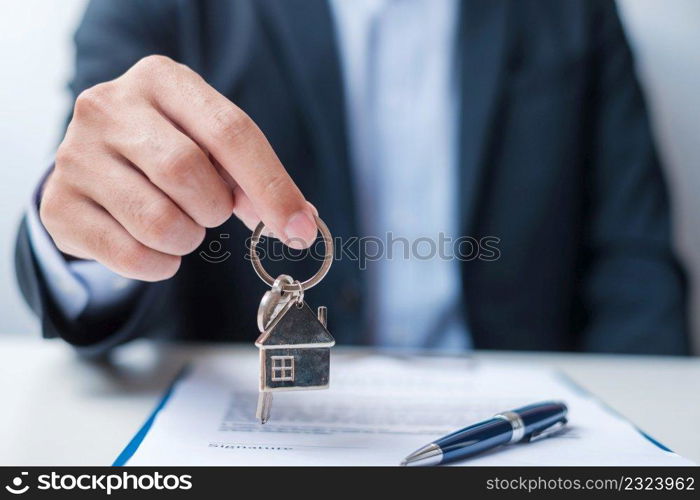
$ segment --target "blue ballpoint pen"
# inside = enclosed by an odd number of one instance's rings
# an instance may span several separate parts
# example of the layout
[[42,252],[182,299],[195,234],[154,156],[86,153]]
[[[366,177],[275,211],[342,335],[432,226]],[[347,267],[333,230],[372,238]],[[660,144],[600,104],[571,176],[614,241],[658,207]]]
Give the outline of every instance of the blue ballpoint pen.
[[498,414],[490,419],[482,421],[447,435],[417,450],[404,459],[402,466],[422,466],[437,465],[460,460],[502,445],[520,442],[529,442],[557,431],[566,424],[567,407],[563,402],[550,401],[533,404]]

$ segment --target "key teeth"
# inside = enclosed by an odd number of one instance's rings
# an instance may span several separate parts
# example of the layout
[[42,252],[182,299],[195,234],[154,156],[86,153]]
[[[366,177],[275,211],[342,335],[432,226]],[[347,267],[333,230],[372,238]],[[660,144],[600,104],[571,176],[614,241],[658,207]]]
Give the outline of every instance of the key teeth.
[[269,419],[272,402],[272,393],[267,391],[261,391],[259,394],[256,416],[261,424],[265,424]]

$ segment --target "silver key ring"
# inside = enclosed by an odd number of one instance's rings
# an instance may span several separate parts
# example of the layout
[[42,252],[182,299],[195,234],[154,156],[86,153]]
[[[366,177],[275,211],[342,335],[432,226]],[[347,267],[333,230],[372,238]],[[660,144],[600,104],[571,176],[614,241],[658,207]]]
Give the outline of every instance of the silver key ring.
[[[299,291],[300,286],[303,291],[309,289],[318,284],[325,276],[329,270],[333,261],[334,249],[331,233],[326,225],[318,216],[314,216],[315,221],[324,242],[325,250],[325,255],[321,266],[317,273],[305,281],[301,282],[301,286],[294,284],[284,284],[281,288],[286,292],[290,292]],[[260,222],[254,231],[251,239],[250,250],[250,256],[255,272],[268,286],[272,286],[276,280],[263,268],[257,251],[257,247],[264,227],[264,223]]]
[[304,294],[304,289],[300,281],[296,280],[292,283],[297,287],[296,298],[296,303],[298,307],[302,307],[303,306]]

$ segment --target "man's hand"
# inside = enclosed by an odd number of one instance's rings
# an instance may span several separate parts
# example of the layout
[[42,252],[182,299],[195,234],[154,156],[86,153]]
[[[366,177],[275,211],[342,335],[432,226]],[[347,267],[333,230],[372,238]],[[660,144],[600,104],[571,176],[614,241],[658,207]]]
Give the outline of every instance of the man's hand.
[[176,273],[182,256],[198,248],[205,235],[205,227],[217,227],[234,214],[252,229],[261,219],[272,233],[292,247],[304,248],[316,238],[315,209],[305,199],[282,165],[260,129],[244,112],[211,87],[194,71],[163,56],[150,56],[141,60],[122,76],[84,91],[76,100],[73,118],[56,155],[55,168],[46,183],[40,206],[40,218],[60,250],[76,257],[96,260],[123,276],[148,281],[167,279]]

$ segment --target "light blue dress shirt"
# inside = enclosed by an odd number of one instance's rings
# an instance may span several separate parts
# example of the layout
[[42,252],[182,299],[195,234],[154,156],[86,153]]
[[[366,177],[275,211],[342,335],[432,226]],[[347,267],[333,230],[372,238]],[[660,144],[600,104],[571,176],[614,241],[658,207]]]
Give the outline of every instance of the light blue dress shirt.
[[[454,64],[459,8],[458,0],[332,0],[345,83],[350,141],[362,235],[378,237],[392,253],[377,261],[368,263],[365,273],[369,281],[368,320],[376,344],[397,347],[431,347],[463,349],[470,345],[462,312],[459,262],[439,257],[425,258],[432,250],[430,240],[437,246],[440,233],[454,239],[458,237],[457,144],[459,97],[457,75]],[[409,258],[405,259],[406,241],[409,245]]]
[[[362,235],[375,237],[391,246],[392,255],[368,263],[365,271],[370,291],[367,323],[372,332],[375,344],[396,347],[433,347],[447,349],[465,349],[471,346],[461,305],[459,262],[434,255],[425,259],[442,235],[458,238],[457,189],[457,115],[459,95],[454,62],[459,4],[456,0],[329,0],[335,22],[346,93],[349,137]],[[69,318],[76,318],[87,308],[97,309],[128,297],[140,284],[119,277],[96,262],[65,262],[42,227],[34,204],[29,210],[29,234],[42,271],[57,303]]]

